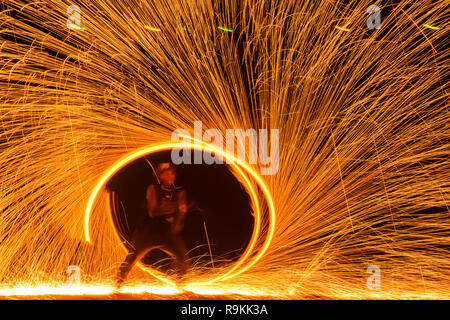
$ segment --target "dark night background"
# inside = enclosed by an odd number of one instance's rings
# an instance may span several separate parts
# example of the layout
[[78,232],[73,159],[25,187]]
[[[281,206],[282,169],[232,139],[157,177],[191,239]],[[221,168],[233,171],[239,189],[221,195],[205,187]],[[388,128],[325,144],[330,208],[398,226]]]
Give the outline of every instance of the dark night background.
[[[182,164],[177,166],[177,177],[175,185],[185,187],[188,197],[188,202],[195,201],[195,207],[187,212],[185,227],[182,233],[193,266],[198,263],[199,265],[207,268],[212,267],[203,222],[205,221],[215,265],[226,264],[236,260],[245,249],[251,237],[253,229],[253,219],[250,208],[250,199],[244,188],[228,170],[226,164]],[[116,226],[124,240],[129,240],[132,233],[141,216],[146,215],[145,206],[145,193],[149,184],[158,184],[153,171],[143,157],[124,167],[111,178],[107,185],[107,189],[115,192],[118,196],[113,214]],[[143,262],[165,271],[172,267],[172,259],[158,248],[144,256]],[[155,169],[160,162],[170,162],[170,151],[164,151],[145,156]]]

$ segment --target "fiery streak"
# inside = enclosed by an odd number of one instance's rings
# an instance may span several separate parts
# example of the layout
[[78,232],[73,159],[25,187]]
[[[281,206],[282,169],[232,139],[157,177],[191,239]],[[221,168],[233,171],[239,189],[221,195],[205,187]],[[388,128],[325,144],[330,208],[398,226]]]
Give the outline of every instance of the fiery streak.
[[220,27],[221,26],[217,27],[218,29],[229,32],[233,32],[233,30],[228,28]]
[[145,29],[152,31],[155,31],[160,32],[161,30],[161,29],[148,26],[145,26]]
[[71,29],[81,30],[82,31],[86,29],[87,28],[74,24],[68,24],[68,27]]
[[442,28],[439,27],[426,24],[424,24],[425,27],[431,29],[435,30],[439,30]]
[[352,31],[350,29],[338,26],[335,26],[336,29],[347,32]]
[[[282,297],[367,298],[450,298],[450,239],[449,180],[450,164],[448,88],[450,44],[445,32],[432,32],[421,27],[426,20],[438,25],[448,20],[447,1],[400,1],[382,21],[380,30],[365,32],[367,2],[351,1],[346,6],[336,1],[279,1],[273,6],[266,1],[137,1],[116,1],[10,0],[0,18],[0,295],[31,295],[41,292],[71,293],[64,284],[68,265],[80,265],[85,286],[73,292],[110,292],[109,284],[125,254],[111,225],[106,191],[98,183],[111,167],[129,154],[170,140],[173,129],[190,128],[195,120],[202,120],[204,128],[280,129],[280,168],[276,176],[252,176],[251,171],[259,172],[259,165],[230,166],[230,170],[248,190],[254,189],[252,209],[261,220],[253,248],[238,268],[229,273],[233,266],[192,271],[188,285],[200,291],[230,294],[241,290],[250,296],[272,294]],[[85,32],[74,32],[67,28],[67,7],[75,3],[82,8],[81,24]],[[129,275],[139,288],[157,289],[162,284],[137,267]],[[381,267],[381,289],[374,291],[366,288],[366,267],[373,264]],[[86,210],[91,205],[89,239],[85,240]],[[352,25],[352,32],[335,32],[339,25]],[[218,31],[218,26],[231,26],[233,33]],[[89,202],[94,190],[99,197]],[[273,208],[267,197],[273,195]]]

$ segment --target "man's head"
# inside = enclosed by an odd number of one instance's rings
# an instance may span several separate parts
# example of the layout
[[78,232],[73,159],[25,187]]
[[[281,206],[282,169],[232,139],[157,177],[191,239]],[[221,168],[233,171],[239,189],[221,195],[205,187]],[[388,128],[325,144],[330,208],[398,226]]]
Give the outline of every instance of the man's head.
[[159,163],[157,171],[158,177],[161,183],[166,186],[171,186],[169,185],[175,184],[174,183],[176,176],[176,169],[173,165],[172,163]]

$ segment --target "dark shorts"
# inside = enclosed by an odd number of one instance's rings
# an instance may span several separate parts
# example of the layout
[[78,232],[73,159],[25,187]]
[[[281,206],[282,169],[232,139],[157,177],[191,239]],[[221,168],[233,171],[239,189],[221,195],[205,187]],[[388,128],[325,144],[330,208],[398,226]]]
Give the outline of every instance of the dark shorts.
[[168,219],[172,218],[172,222],[175,217],[175,213],[171,215],[167,215],[154,217],[148,217],[148,216],[143,219],[137,224],[135,232],[143,233],[151,235],[151,234],[170,233],[172,223]]

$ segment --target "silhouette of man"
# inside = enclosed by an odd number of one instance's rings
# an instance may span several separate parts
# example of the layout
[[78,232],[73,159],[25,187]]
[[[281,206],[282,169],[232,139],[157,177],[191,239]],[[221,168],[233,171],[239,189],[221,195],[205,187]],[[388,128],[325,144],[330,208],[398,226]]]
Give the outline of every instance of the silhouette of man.
[[117,279],[117,286],[120,287],[124,281],[127,275],[136,262],[140,260],[146,253],[153,249],[158,248],[164,251],[173,257],[176,263],[178,276],[181,277],[185,274],[189,266],[185,245],[180,233],[183,230],[185,217],[187,211],[186,198],[186,193],[184,189],[175,186],[176,170],[174,166],[170,163],[162,163],[158,165],[157,173],[160,183],[159,185],[149,185],[146,194],[146,205],[148,216],[140,223],[136,227],[130,241],[131,246],[127,256],[119,268]]

